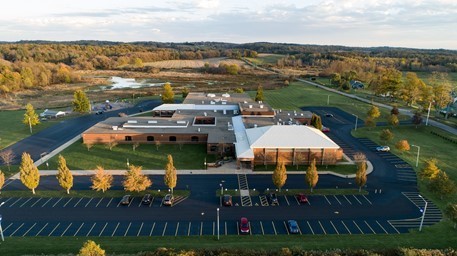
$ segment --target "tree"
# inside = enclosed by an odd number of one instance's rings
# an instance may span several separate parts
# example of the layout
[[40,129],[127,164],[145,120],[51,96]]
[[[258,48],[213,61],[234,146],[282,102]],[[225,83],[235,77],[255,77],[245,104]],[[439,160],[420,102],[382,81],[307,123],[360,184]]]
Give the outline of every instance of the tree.
[[286,168],[283,161],[278,161],[275,169],[272,176],[273,183],[281,192],[281,189],[284,185],[287,179],[287,177]]
[[437,160],[434,158],[433,158],[426,161],[425,162],[424,167],[419,171],[419,175],[421,179],[426,179],[430,180],[435,178],[441,170],[437,167]]
[[111,151],[113,151],[111,150],[119,144],[115,141],[113,140],[109,140],[111,141],[107,142],[105,146]]
[[4,173],[0,170],[0,193],[1,195],[1,190],[5,182],[5,177]]
[[155,143],[156,147],[157,152],[158,151],[161,145],[161,143],[158,139]]
[[380,135],[380,139],[386,142],[392,140],[394,138],[394,134],[388,129],[385,129],[381,131]]
[[67,166],[65,158],[61,155],[59,155],[58,160],[58,172],[56,177],[61,187],[66,190],[66,191],[68,195],[70,190],[73,186],[73,176],[68,167]]
[[396,126],[398,126],[399,122],[399,120],[397,116],[397,115],[392,114],[388,116],[387,121],[388,124],[395,127]]
[[397,115],[398,117],[399,113],[399,110],[397,106],[395,104],[391,110],[391,115]]
[[374,91],[376,95],[383,95],[395,97],[399,93],[399,89],[402,82],[402,73],[394,68],[379,68],[380,72],[377,73],[375,78],[371,80],[370,84],[370,88]]
[[103,167],[99,166],[97,166],[96,172],[91,178],[92,184],[91,188],[94,190],[98,191],[102,191],[103,193],[110,188],[111,188],[113,180],[113,176],[105,171]]
[[356,183],[359,187],[359,192],[361,192],[361,188],[366,184],[367,180],[367,176],[366,172],[367,166],[366,161],[363,161],[357,164],[357,170],[355,180]]
[[240,87],[236,88],[234,90],[235,93],[244,93],[244,89]]
[[457,226],[457,204],[455,204],[449,203],[446,207],[444,211],[444,215],[453,223],[454,223],[454,230]]
[[429,189],[433,192],[440,196],[441,200],[444,197],[449,197],[449,196],[454,194],[456,190],[456,186],[455,184],[448,176],[445,171],[439,171],[436,176],[435,178],[431,179],[428,185]]
[[83,246],[80,250],[78,256],[105,256],[105,250],[101,249],[101,247],[93,241],[89,240],[85,242]]
[[173,160],[172,155],[169,154],[167,157],[167,163],[165,167],[165,171],[164,182],[171,190],[172,195],[174,187],[176,187],[177,179],[177,171],[173,164]]
[[404,151],[408,151],[410,150],[410,146],[407,140],[401,140],[396,143],[396,148],[401,151],[403,152]]
[[361,164],[361,163],[366,161],[367,157],[366,159],[366,155],[360,152],[358,152],[354,154],[353,158],[355,163],[357,164]]
[[416,127],[417,129],[418,125],[420,125],[422,122],[422,116],[420,112],[415,112],[414,116],[412,118],[412,122]]
[[183,99],[186,98],[190,91],[189,92],[189,88],[185,87],[182,89],[182,97]]
[[[431,83],[433,86],[433,90],[435,103],[435,107],[438,109],[444,108],[448,106],[448,104],[452,103],[453,98],[451,97],[452,88],[448,75],[445,73],[440,73],[434,72],[433,74],[432,72],[432,76],[430,79]],[[447,115],[446,113],[446,117],[447,119]]]
[[306,178],[306,181],[310,188],[311,192],[313,192],[313,190],[317,183],[319,178],[318,172],[316,166],[316,159],[314,158],[311,163],[308,167],[305,178]]
[[165,103],[174,103],[174,93],[172,89],[171,85],[168,81],[163,87],[162,98],[162,102]]
[[321,118],[320,116],[313,113],[311,119],[310,124],[314,127],[319,130],[322,130],[322,123]]
[[412,106],[418,100],[421,95],[423,90],[426,86],[424,82],[422,80],[418,78],[416,73],[411,72],[407,72],[406,75],[406,80],[402,87],[400,91],[400,97],[406,102],[408,106]]
[[85,142],[83,143],[85,147],[86,147],[89,152],[90,150],[94,145],[93,143],[89,142]]
[[34,126],[39,124],[40,122],[39,117],[35,112],[34,108],[32,104],[28,103],[26,106],[26,111],[24,115],[23,123],[27,125],[28,126]]
[[22,155],[22,160],[19,168],[20,174],[20,179],[23,184],[28,188],[31,189],[33,194],[35,194],[35,190],[38,185],[39,185],[40,175],[37,167],[35,166],[31,157],[28,153],[24,152]]
[[364,123],[366,124],[364,125],[370,129],[376,127],[376,123],[374,119],[370,117],[367,117]]
[[374,119],[373,120],[378,118],[381,114],[381,113],[378,107],[374,105],[371,105],[371,107],[367,113],[367,117],[370,118]]
[[134,60],[134,64],[135,68],[140,68],[144,67],[144,66],[143,62],[141,58],[135,58]]
[[9,172],[11,171],[10,167],[12,162],[13,161],[15,156],[12,150],[11,149],[7,149],[0,152],[0,158],[1,158],[3,163],[7,166]]
[[256,102],[263,101],[264,101],[263,87],[260,84],[257,89],[256,96],[255,95],[255,100]]
[[73,103],[72,101],[73,107],[73,111],[81,113],[86,113],[90,112],[90,104],[89,100],[84,91],[80,90],[75,91],[75,92],[73,96]]
[[124,189],[126,191],[133,191],[138,192],[146,190],[146,189],[152,185],[152,183],[150,179],[146,176],[141,173],[143,167],[139,166],[130,165],[129,168],[131,169],[126,172],[123,183]]

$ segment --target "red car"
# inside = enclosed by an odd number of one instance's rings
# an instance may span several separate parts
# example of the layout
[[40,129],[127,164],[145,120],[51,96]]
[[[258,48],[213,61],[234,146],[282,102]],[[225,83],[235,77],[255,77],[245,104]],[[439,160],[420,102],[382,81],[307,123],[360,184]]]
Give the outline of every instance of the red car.
[[308,199],[306,195],[302,194],[297,194],[296,197],[299,203],[308,203]]
[[321,131],[324,133],[326,133],[330,132],[330,128],[323,126]]
[[243,234],[249,234],[250,232],[250,228],[248,220],[246,217],[242,217],[240,221],[240,233]]

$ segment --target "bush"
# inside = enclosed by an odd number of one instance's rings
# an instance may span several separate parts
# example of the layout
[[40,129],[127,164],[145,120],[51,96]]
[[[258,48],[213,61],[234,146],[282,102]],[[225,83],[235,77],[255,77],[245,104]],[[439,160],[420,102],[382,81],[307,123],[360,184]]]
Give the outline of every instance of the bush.
[[385,130],[382,130],[380,135],[380,139],[387,142],[388,141],[392,140],[394,138],[394,134],[388,129],[383,129]]

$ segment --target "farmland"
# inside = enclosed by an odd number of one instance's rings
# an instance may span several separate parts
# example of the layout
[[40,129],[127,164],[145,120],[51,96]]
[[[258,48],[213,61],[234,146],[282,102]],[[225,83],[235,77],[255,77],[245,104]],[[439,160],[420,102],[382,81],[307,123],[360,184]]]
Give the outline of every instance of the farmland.
[[217,66],[222,63],[229,64],[235,64],[241,67],[247,67],[244,62],[239,60],[223,58],[208,58],[210,59],[194,60],[169,60],[153,62],[145,63],[145,66],[149,66],[158,68],[167,69],[172,69],[195,68],[202,68],[207,62],[211,66]]

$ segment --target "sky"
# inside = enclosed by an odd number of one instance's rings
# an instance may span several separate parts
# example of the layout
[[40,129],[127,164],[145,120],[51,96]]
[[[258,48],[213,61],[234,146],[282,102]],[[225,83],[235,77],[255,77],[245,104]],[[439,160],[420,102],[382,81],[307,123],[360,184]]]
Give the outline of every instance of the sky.
[[141,41],[176,42],[189,42],[210,41],[240,43],[263,42],[358,46],[386,46],[433,49],[440,48],[457,50],[457,0],[222,0],[175,0],[171,1],[157,0],[14,0],[2,5],[0,19],[0,41],[39,40],[65,41],[82,40],[102,40],[128,42]]

